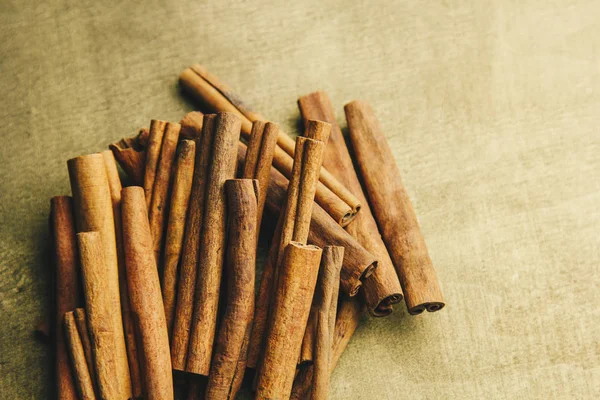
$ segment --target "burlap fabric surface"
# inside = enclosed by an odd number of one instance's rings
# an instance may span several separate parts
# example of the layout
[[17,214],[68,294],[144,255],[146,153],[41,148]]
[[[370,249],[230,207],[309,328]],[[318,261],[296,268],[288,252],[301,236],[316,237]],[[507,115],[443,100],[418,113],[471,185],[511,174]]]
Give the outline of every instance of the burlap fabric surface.
[[449,1],[349,2],[345,1],[277,2],[174,2],[11,1],[0,2],[0,121],[2,127],[0,153],[0,399],[45,399],[51,391],[51,357],[46,346],[33,339],[34,324],[49,311],[50,257],[47,223],[50,196],[70,193],[65,160],[71,157],[104,149],[111,141],[133,134],[153,118],[177,121],[195,106],[178,93],[177,76],[190,63],[201,62],[241,93],[255,108],[294,135],[298,125],[297,97],[321,88],[329,92],[344,130],[343,104],[358,97],[370,102],[377,111],[414,204],[448,304],[444,311],[410,318],[401,304],[390,318],[364,320],[331,378],[332,399],[591,399],[600,397],[600,231],[600,4],[596,1]]

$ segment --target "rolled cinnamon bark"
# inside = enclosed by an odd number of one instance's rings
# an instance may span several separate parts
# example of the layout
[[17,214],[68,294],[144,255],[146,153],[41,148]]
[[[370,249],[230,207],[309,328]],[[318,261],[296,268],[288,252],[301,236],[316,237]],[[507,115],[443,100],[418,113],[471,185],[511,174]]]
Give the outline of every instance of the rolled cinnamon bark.
[[171,356],[174,370],[185,371],[192,316],[194,307],[194,298],[197,276],[197,268],[199,253],[200,236],[202,229],[205,204],[205,193],[208,177],[209,166],[211,162],[213,131],[215,125],[216,115],[205,115],[201,136],[198,140],[198,146],[195,156],[195,165],[186,223],[177,289],[177,302],[171,344]]
[[176,303],[176,293],[179,261],[180,259],[186,222],[187,210],[191,192],[194,169],[196,143],[191,140],[183,140],[180,144],[177,153],[170,203],[169,217],[165,244],[162,292],[169,337],[171,336]]
[[177,146],[179,138],[180,125],[176,123],[171,123],[166,123],[160,153],[160,157],[156,172],[152,193],[152,198],[150,203],[149,212],[150,228],[152,233],[154,253],[159,272],[162,274],[162,260],[161,253],[163,245],[166,218],[168,214],[170,185],[172,168],[176,153]]
[[[340,290],[350,296],[356,295],[362,284],[360,281],[370,276],[377,264],[377,259],[363,247],[347,232],[336,223],[318,204],[314,204],[311,221],[311,228],[309,232],[308,242],[320,246],[333,245],[345,247],[345,255],[341,273]],[[285,202],[287,189],[289,182],[276,168],[271,168],[269,184],[266,200],[266,206],[273,215],[279,215]],[[246,147],[243,143],[239,143],[238,152],[238,159],[243,160],[245,156]]]
[[[213,112],[222,111],[232,112],[242,119],[242,132],[246,138],[251,134],[252,122],[259,120],[264,121],[264,117],[257,113],[253,112],[222,82],[215,76],[209,73],[203,66],[196,64],[184,71],[180,77],[180,83],[184,90],[202,102]],[[357,198],[328,172],[323,167],[320,172],[320,184],[316,199],[317,203],[329,212],[336,221],[344,226],[349,223],[360,209],[361,205]],[[274,154],[274,165],[287,165],[291,163],[295,146],[293,139],[283,132],[279,132],[278,145]],[[321,188],[322,184],[326,188]]]
[[91,341],[89,335],[87,320],[85,310],[84,308],[78,308],[73,310],[73,314],[76,325],[83,348],[85,359],[92,382],[94,389],[94,393],[97,393],[96,374],[94,363],[94,359],[92,349]]
[[77,388],[80,398],[86,400],[91,400],[96,398],[94,391],[92,378],[86,362],[86,358],[83,346],[77,327],[72,310],[64,314],[64,329],[70,354]]
[[[96,234],[77,234],[92,238],[88,247],[92,247],[91,251],[100,253],[103,263],[91,259],[89,254],[81,254],[81,240],[78,239],[81,260],[88,262],[87,266],[82,265],[85,298],[92,341],[95,341],[93,331],[106,331],[111,343],[107,358],[109,363],[115,363],[108,372],[112,374],[111,381],[107,388],[109,395],[132,396],[131,384],[123,326],[120,300],[118,263],[114,217],[110,189],[103,154],[92,154],[74,158],[67,161],[73,196],[74,212],[77,231],[82,232],[98,231]],[[97,312],[93,318],[90,307],[94,307],[96,300],[100,302]],[[88,290],[101,290],[102,294],[98,296],[89,294]],[[99,375],[100,371],[96,362],[96,370]]]
[[162,144],[167,122],[160,120],[152,120],[150,126],[148,144],[146,150],[146,160],[144,178],[144,186],[147,208],[150,209],[155,179],[160,158]]
[[[82,270],[88,322],[88,327],[94,355],[94,361],[100,397],[108,399],[129,399],[132,395],[122,324],[120,318],[120,309],[118,288],[112,289],[110,276],[103,246],[101,234],[96,231],[78,233],[77,238]],[[114,318],[115,314],[119,315],[118,321]]]
[[127,278],[132,309],[137,317],[138,331],[141,347],[141,356],[144,373],[144,390],[145,398],[158,400],[173,399],[173,384],[168,334],[165,316],[163,312],[164,306],[162,301],[160,285],[156,263],[152,250],[153,246],[147,211],[144,207],[145,201],[144,190],[140,187],[128,187],[122,190],[123,200],[122,207],[124,243],[127,271]]
[[258,200],[257,219],[258,223],[257,234],[260,229],[266,196],[267,192],[271,166],[273,162],[273,157],[279,133],[279,127],[275,124],[270,122],[254,121],[252,129],[252,133],[248,141],[248,149],[244,163],[244,167],[242,177],[249,179],[257,179],[259,186]]
[[201,136],[203,125],[203,120],[204,114],[198,111],[194,111],[186,114],[182,120],[178,123],[181,125],[180,138],[190,140],[198,140]]
[[116,143],[110,144],[109,147],[118,163],[135,185],[143,185],[145,168],[146,154],[144,147],[139,139],[144,138],[146,141],[145,133],[141,129],[140,134],[134,138],[123,139]]
[[118,264],[119,282],[119,288],[122,317],[132,388],[132,393],[135,398],[140,398],[142,394],[141,373],[139,363],[137,343],[134,322],[134,317],[131,310],[127,282],[123,241],[122,221],[121,214],[121,193],[122,187],[114,157],[111,151],[107,150],[102,152],[104,158],[109,185],[114,218],[115,236]]
[[354,101],[345,106],[351,140],[374,214],[382,234],[385,243],[396,268],[405,296],[406,305],[410,314],[418,314],[426,310],[431,312],[439,310],[445,306],[437,278],[420,228],[409,197],[403,184],[394,157],[372,109],[366,102]]
[[234,178],[236,169],[237,159],[236,155],[240,132],[240,119],[233,113],[219,113],[216,120],[209,173],[206,189],[206,201],[204,213],[202,232],[200,239],[199,267],[194,304],[194,317],[192,321],[190,340],[186,365],[186,371],[203,375],[207,375],[209,371],[216,327],[219,296],[223,264],[226,232],[226,204],[224,184],[227,179]]
[[234,399],[236,395],[233,385],[236,373],[243,374],[246,364],[239,366],[239,361],[246,358],[242,352],[244,339],[250,327],[254,309],[254,290],[257,229],[257,198],[255,193],[253,181],[249,179],[226,180],[225,187],[227,196],[229,224],[228,231],[227,253],[225,267],[227,279],[227,298],[222,323],[216,341],[215,350],[206,392],[206,399]]
[[346,226],[346,230],[362,245],[378,259],[378,265],[371,276],[364,280],[363,287],[367,308],[373,316],[388,316],[392,311],[391,305],[402,300],[402,290],[395,270],[363,191],[343,136],[339,126],[330,100],[325,92],[319,91],[300,97],[298,103],[303,120],[318,119],[332,124],[331,134],[328,144],[325,149],[323,164],[337,179],[356,195],[362,205],[361,211],[351,223]]
[[66,312],[80,305],[80,299],[77,246],[75,236],[75,223],[73,218],[72,199],[67,196],[58,196],[51,199],[50,225],[54,254],[56,314],[54,320],[56,362],[55,366],[57,395],[57,399],[76,399],[77,395],[71,371],[65,342],[63,318]]
[[344,255],[344,248],[337,246],[324,246],[319,275],[308,323],[304,335],[300,357],[300,363],[310,362],[315,364],[315,370],[319,376],[315,376],[315,382],[318,378],[319,388],[318,393],[323,399],[327,397],[332,341],[334,330],[339,290],[339,277]]
[[256,399],[281,399],[288,398],[291,391],[304,331],[310,310],[310,304],[313,297],[321,255],[321,249],[315,246],[292,242],[287,245],[279,277],[272,315],[267,337],[264,358],[258,375]]

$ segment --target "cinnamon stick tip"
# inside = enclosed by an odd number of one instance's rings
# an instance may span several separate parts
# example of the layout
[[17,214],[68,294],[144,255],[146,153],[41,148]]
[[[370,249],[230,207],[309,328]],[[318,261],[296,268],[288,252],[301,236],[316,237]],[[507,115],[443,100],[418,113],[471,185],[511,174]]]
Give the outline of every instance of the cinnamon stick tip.
[[427,303],[419,304],[419,305],[409,308],[408,311],[410,315],[417,315],[423,313],[425,310],[429,312],[435,312],[440,310],[445,307],[445,303],[441,302],[429,302]]

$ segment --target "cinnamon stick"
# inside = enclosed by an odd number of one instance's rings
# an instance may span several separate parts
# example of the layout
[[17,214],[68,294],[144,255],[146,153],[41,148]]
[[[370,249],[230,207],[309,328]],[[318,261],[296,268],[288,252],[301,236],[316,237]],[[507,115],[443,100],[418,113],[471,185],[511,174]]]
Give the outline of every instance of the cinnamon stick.
[[114,157],[110,150],[101,152],[104,158],[109,185],[114,218],[115,236],[118,263],[119,287],[122,317],[130,375],[132,386],[132,393],[135,398],[140,398],[142,394],[141,374],[138,360],[138,353],[134,322],[134,317],[132,314],[128,292],[123,241],[123,237],[121,211],[121,193],[122,187]]
[[201,134],[198,140],[199,145],[195,155],[195,165],[184,236],[177,293],[177,302],[171,344],[171,356],[174,370],[186,371],[186,363],[193,309],[195,289],[196,285],[200,238],[203,222],[205,199],[205,190],[208,178],[208,167],[211,161],[213,133],[217,115],[205,115]]
[[258,205],[257,214],[258,226],[257,233],[260,228],[268,186],[269,176],[279,132],[279,127],[275,124],[270,122],[256,121],[253,124],[252,131],[248,143],[248,151],[244,163],[244,169],[242,175],[243,178],[252,179],[257,179],[259,184]]
[[94,359],[92,349],[91,341],[89,335],[87,320],[85,310],[84,308],[76,308],[73,312],[73,314],[79,335],[82,345],[84,353],[85,359],[92,382],[94,388],[94,392],[96,393],[97,387],[95,380],[96,374],[94,363]]
[[160,120],[152,120],[150,126],[150,132],[148,144],[146,150],[146,159],[143,188],[144,186],[147,208],[150,209],[155,179],[160,156],[164,133],[167,122]]
[[[180,83],[185,91],[201,101],[213,112],[224,111],[235,113],[242,121],[242,132],[246,138],[251,134],[252,122],[259,120],[266,120],[263,116],[250,110],[230,88],[213,75],[208,72],[203,66],[196,64],[184,71],[180,77]],[[317,203],[329,212],[338,223],[345,225],[351,221],[359,210],[361,206],[359,200],[328,172],[322,167],[320,174],[320,183],[316,198]],[[275,150],[274,157],[274,164],[280,166],[291,165],[295,145],[293,139],[281,131],[278,136],[278,146]]]
[[256,399],[281,399],[288,398],[291,391],[304,330],[308,317],[316,283],[321,255],[321,249],[315,246],[292,242],[287,245],[277,285],[276,295],[274,301],[273,313],[267,337],[264,358],[258,376]]
[[408,194],[402,182],[399,170],[395,162],[394,157],[372,109],[366,102],[354,101],[345,106],[351,140],[374,214],[380,229],[384,241],[396,268],[405,296],[406,305],[410,314],[418,314],[426,310],[432,312],[437,311],[444,307],[444,301],[426,245]]
[[167,122],[165,126],[160,153],[160,157],[156,172],[152,193],[152,198],[150,202],[149,212],[150,228],[152,233],[154,253],[157,266],[160,272],[162,272],[162,261],[161,254],[163,242],[165,221],[168,214],[167,214],[172,166],[174,161],[179,137],[180,124]]
[[138,185],[142,185],[144,181],[144,177],[146,156],[145,148],[148,138],[147,136],[148,132],[142,129],[138,135],[134,138],[123,139],[116,143],[110,144],[109,147],[121,167],[134,184]]
[[300,357],[300,363],[314,363],[316,374],[314,387],[320,387],[317,391],[319,398],[326,398],[328,385],[332,342],[334,330],[339,290],[339,279],[341,267],[344,256],[344,248],[337,246],[324,246],[319,275],[309,318],[303,340]]
[[51,198],[51,210],[50,215],[51,231],[54,253],[56,314],[54,318],[54,323],[56,362],[55,366],[56,376],[57,399],[77,399],[77,394],[69,365],[69,359],[65,342],[63,318],[66,312],[78,306],[80,301],[78,268],[77,263],[78,256],[75,235],[75,224],[73,219],[72,198],[67,196],[59,196]]
[[[234,387],[235,375],[244,373],[246,356],[242,353],[244,339],[250,328],[254,309],[254,290],[257,231],[257,198],[253,181],[249,179],[226,180],[225,187],[227,196],[229,224],[228,229],[227,255],[225,268],[227,277],[227,293],[226,308],[223,317],[223,321],[216,340],[215,350],[206,392],[206,399],[234,399],[237,392]],[[243,365],[238,365],[241,359]]]
[[186,222],[186,217],[192,186],[196,143],[191,140],[183,140],[180,144],[177,152],[171,197],[164,255],[164,263],[162,292],[169,337],[172,337],[172,328],[175,311],[178,270]]
[[[101,234],[96,231],[78,233],[77,238],[82,269],[88,321],[88,327],[94,355],[94,362],[100,396],[102,398],[128,399],[132,396],[131,387],[123,334],[123,329],[120,319],[120,305],[118,299],[118,290],[111,290],[108,266],[105,255]],[[114,314],[119,315],[119,320],[115,321]],[[117,279],[116,275],[113,279]]]
[[391,305],[400,302],[403,296],[399,280],[374,218],[364,194],[345,141],[339,126],[330,100],[325,92],[319,91],[300,97],[298,103],[302,118],[306,121],[310,119],[317,119],[328,122],[332,125],[331,133],[328,144],[325,149],[323,164],[337,179],[356,195],[362,205],[361,211],[351,223],[346,226],[346,230],[362,245],[378,259],[378,266],[371,275],[363,283],[363,290],[367,307],[372,316],[388,316],[392,311]]
[[137,317],[138,331],[141,347],[142,364],[144,368],[144,398],[161,400],[174,398],[168,334],[163,304],[156,262],[152,252],[153,241],[148,220],[148,214],[145,208],[145,197],[143,188],[132,186],[122,190],[123,200],[122,208],[124,243],[127,271],[127,278],[132,310]]
[[83,346],[77,327],[72,310],[64,314],[64,329],[71,359],[77,388],[80,398],[86,400],[91,400],[96,398],[94,391],[92,378],[86,362],[86,358]]
[[235,176],[237,159],[236,155],[240,132],[240,119],[231,113],[218,113],[215,126],[210,167],[206,190],[206,201],[203,220],[202,233],[200,239],[199,267],[194,304],[194,317],[192,321],[190,341],[188,348],[188,356],[186,364],[186,371],[203,375],[207,375],[209,371],[216,326],[219,296],[224,254],[226,222],[226,209],[224,183]]
[[198,111],[193,111],[186,114],[179,123],[181,126],[180,134],[180,138],[190,140],[198,140],[201,136],[203,125],[203,120],[204,114]]
[[[81,239],[78,239],[81,261],[85,260],[89,265],[82,265],[85,297],[89,323],[90,335],[95,342],[93,331],[100,332],[98,337],[110,342],[110,349],[102,349],[109,354],[102,355],[100,363],[104,363],[103,357],[106,357],[108,363],[114,363],[107,372],[111,374],[110,382],[106,388],[110,395],[131,396],[131,385],[123,327],[119,289],[119,280],[117,251],[112,203],[104,156],[100,154],[92,154],[74,158],[67,161],[73,196],[74,212],[77,231],[82,232],[98,231],[96,234],[77,234],[92,238],[84,244],[89,251],[101,257],[102,263],[88,254],[81,254]],[[101,369],[96,361],[96,369],[99,376]],[[92,314],[91,307],[97,307],[97,311]],[[94,292],[88,291],[100,290],[101,294]]]

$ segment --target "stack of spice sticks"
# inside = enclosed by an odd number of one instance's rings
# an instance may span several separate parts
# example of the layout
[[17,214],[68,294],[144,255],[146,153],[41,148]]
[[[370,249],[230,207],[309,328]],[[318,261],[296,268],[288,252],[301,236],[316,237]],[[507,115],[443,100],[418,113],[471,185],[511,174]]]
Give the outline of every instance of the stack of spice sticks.
[[[445,304],[417,219],[392,154],[372,109],[365,102],[353,101],[345,106],[351,147],[356,158],[356,169],[326,93],[310,93],[297,101],[306,129],[295,141],[273,123],[249,109],[231,89],[199,64],[184,70],[179,80],[184,90],[199,100],[208,113],[190,112],[178,123],[152,120],[148,129],[110,145],[108,151],[73,158],[67,162],[73,196],[55,196],[51,201],[50,223],[55,257],[56,297],[55,331],[57,390],[58,399],[174,399],[174,388],[182,382],[188,387],[188,398],[234,399],[245,381],[258,399],[327,399],[330,375],[366,310],[374,317],[384,317],[393,312],[393,305],[405,300],[409,314],[440,310]],[[259,232],[265,219],[277,219],[261,280],[257,281],[256,255]],[[122,188],[117,163],[125,173],[127,186]]]

